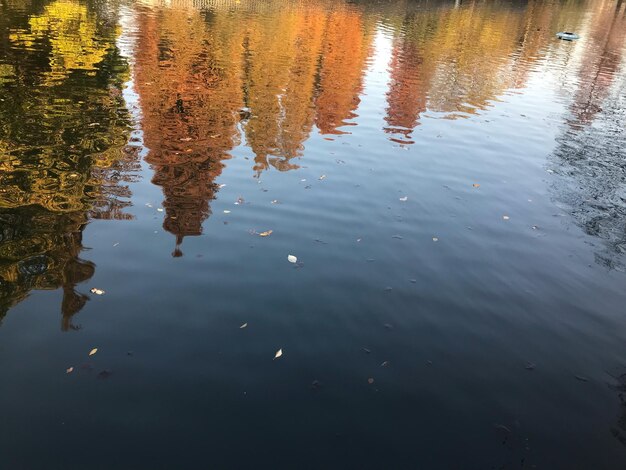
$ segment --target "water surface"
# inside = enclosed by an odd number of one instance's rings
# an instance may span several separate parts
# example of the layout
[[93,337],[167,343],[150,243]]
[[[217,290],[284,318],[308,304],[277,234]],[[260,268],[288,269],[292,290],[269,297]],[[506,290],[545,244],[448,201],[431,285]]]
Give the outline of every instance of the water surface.
[[[495,1],[154,1],[0,0],[0,415],[0,468],[240,468],[617,469],[626,463],[626,275],[626,74],[626,5],[616,0]],[[557,31],[576,31],[582,39],[570,43],[554,37]]]

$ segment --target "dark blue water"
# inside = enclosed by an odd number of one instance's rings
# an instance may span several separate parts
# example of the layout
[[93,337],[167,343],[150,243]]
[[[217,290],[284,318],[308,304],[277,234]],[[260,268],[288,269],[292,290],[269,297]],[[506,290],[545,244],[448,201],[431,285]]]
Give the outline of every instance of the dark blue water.
[[[626,276],[625,6],[615,1],[575,2],[296,2],[210,1],[198,4],[1,0],[0,12],[0,469],[231,468],[619,469],[626,465]],[[582,38],[572,43],[555,39],[558,31],[576,31]]]

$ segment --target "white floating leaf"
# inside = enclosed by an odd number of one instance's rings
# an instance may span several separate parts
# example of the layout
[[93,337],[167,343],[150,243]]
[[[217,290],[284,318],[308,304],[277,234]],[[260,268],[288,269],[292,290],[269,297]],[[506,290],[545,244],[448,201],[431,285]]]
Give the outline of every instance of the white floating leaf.
[[288,261],[291,263],[296,263],[297,261],[297,257],[293,255],[288,255]]
[[400,201],[405,202],[408,200],[408,197],[406,196],[399,198]]
[[98,349],[97,348],[93,348],[89,353],[89,356],[92,356],[97,353]]
[[232,212],[229,210],[224,210],[224,212],[223,210],[224,214],[228,214]]
[[509,216],[505,215],[503,216],[503,220],[509,220],[510,218]]
[[104,290],[96,288],[92,288],[91,287],[90,292],[97,295],[102,295],[106,292]]
[[282,349],[279,349],[276,353],[274,359],[274,360],[282,356],[283,354],[283,353]]
[[243,329],[247,327],[248,325],[248,323],[245,323],[241,325],[240,328],[241,329]]

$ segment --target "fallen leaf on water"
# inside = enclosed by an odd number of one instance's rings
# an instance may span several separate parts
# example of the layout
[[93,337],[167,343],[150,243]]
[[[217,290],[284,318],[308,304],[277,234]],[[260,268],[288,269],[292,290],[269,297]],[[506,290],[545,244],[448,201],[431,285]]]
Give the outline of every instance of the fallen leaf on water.
[[115,247],[119,245],[119,242],[117,242],[113,244],[113,247]]
[[408,200],[408,197],[406,196],[399,198],[400,201],[405,202]]
[[66,369],[66,373],[68,374],[72,372],[73,372],[74,368],[72,367],[68,367],[70,368]]
[[97,295],[102,295],[106,292],[105,291],[97,288],[92,288],[91,287],[90,292]]
[[474,182],[473,187],[476,188],[480,187],[480,184],[477,184],[475,183]]
[[509,216],[505,215],[503,216],[503,220],[509,220],[510,218]]
[[439,241],[438,237],[434,237],[432,238],[433,242],[437,242]]
[[98,349],[97,348],[93,348],[89,353],[89,356],[91,356],[97,353]]
[[297,257],[293,255],[289,254],[291,255],[288,255],[288,261],[291,263],[296,263],[297,261]]
[[228,214],[232,212],[229,210],[224,210],[224,212],[223,210],[224,214]]
[[238,328],[242,329],[246,328],[248,325],[248,323],[245,323],[243,324]]
[[326,175],[321,175],[319,178],[319,180],[324,180],[326,177]]
[[157,208],[158,213],[159,212],[163,212],[165,210],[162,208]]
[[228,185],[224,184],[221,184],[219,185],[218,186],[219,190],[220,189]]
[[276,353],[274,359],[274,360],[282,356],[283,352],[282,353],[282,349],[279,349]]
[[384,367],[388,366],[389,362],[388,364],[388,361],[385,361],[379,366]]
[[270,236],[273,232],[273,230],[269,230],[259,233],[258,235],[262,237],[266,237]]
[[374,382],[374,378],[368,378],[368,384],[373,384]]

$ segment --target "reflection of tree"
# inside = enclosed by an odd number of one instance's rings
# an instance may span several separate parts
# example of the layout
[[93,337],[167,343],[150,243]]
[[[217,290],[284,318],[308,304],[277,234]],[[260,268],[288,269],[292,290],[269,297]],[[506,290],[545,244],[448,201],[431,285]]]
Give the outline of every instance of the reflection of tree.
[[626,37],[626,23],[622,12],[611,4],[601,2],[592,21],[592,29],[588,35],[592,40],[582,60],[582,66],[579,73],[579,85],[572,106],[573,119],[569,123],[575,127],[580,127],[592,122],[596,114],[601,111],[603,102],[607,97],[614,79],[620,66]]
[[301,154],[302,144],[309,134],[313,124],[313,96],[326,14],[323,9],[311,7],[300,10],[289,9],[278,11],[275,15],[250,22],[246,34],[246,72],[244,84],[246,88],[246,103],[251,113],[251,118],[245,125],[246,139],[255,154],[255,170],[260,171],[268,168],[270,164],[281,171],[296,167],[288,161]]
[[555,185],[556,198],[569,206],[574,217],[587,234],[605,240],[605,249],[596,252],[596,261],[609,268],[624,269],[622,254],[626,253],[626,167],[624,163],[626,159],[626,121],[623,110],[626,105],[626,81],[620,69],[623,60],[626,19],[620,9],[614,10],[614,5],[601,2],[596,5],[588,34],[587,52],[583,59],[571,108],[571,117],[561,136],[557,138],[558,145],[554,153],[555,171],[561,176]]
[[37,206],[29,206],[16,209],[1,210],[0,218],[0,316],[5,315],[8,309],[25,298],[31,289],[63,289],[63,299],[61,309],[63,317],[62,326],[63,331],[73,328],[69,319],[82,308],[88,298],[75,290],[76,285],[87,280],[93,276],[96,267],[93,263],[82,260],[78,257],[82,248],[82,230],[87,221],[86,214],[79,212],[57,214],[43,209]]
[[[136,84],[143,112],[142,123],[145,144],[151,150],[146,158],[155,171],[153,182],[163,188],[165,213],[164,229],[177,236],[177,246],[185,236],[199,235],[202,231],[202,223],[210,214],[209,201],[214,198],[217,188],[215,180],[222,170],[222,160],[229,157],[228,153],[238,142],[237,128],[238,112],[243,102],[240,76],[241,30],[235,19],[226,17],[214,18],[209,28],[208,19],[196,11],[171,11],[161,16],[145,12],[139,14],[138,23],[144,40],[136,52]],[[177,248],[173,255],[179,256],[183,253]]]
[[315,101],[316,109],[316,116],[315,123],[323,134],[342,134],[338,127],[348,125],[348,121],[356,116],[355,112],[360,102],[360,95],[362,91],[364,70],[368,58],[372,51],[372,43],[373,36],[370,25],[366,23],[363,12],[355,8],[345,8],[333,11],[329,14],[322,51],[319,90]]
[[4,11],[0,33],[0,56],[11,71],[0,83],[0,228],[0,309],[2,313],[28,295],[30,290],[63,288],[63,329],[70,329],[70,316],[80,310],[88,298],[75,292],[75,285],[92,277],[95,268],[94,264],[80,260],[82,230],[90,218],[130,218],[122,210],[129,205],[129,172],[137,168],[135,152],[126,147],[130,127],[120,91],[129,71],[115,49],[116,28],[79,3],[61,0],[43,7],[42,13],[26,17],[21,9]]
[[529,72],[552,36],[552,27],[558,7],[532,1],[524,8],[514,9],[498,4],[471,4],[454,10],[451,4],[419,10],[408,8],[403,15],[396,11],[387,19],[394,31],[390,69],[390,81],[387,101],[386,132],[393,134],[392,140],[402,143],[411,143],[412,130],[419,124],[419,117],[427,109],[445,113],[450,118],[474,113],[485,108],[506,90],[524,87]]

